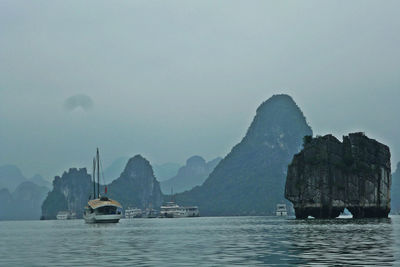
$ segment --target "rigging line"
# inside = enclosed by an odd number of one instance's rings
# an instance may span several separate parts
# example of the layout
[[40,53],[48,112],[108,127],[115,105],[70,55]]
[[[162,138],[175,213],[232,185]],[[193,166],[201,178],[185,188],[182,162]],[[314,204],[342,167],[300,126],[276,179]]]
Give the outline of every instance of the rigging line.
[[105,182],[104,173],[101,158],[100,161],[100,167],[101,171],[102,181],[105,186],[107,186]]

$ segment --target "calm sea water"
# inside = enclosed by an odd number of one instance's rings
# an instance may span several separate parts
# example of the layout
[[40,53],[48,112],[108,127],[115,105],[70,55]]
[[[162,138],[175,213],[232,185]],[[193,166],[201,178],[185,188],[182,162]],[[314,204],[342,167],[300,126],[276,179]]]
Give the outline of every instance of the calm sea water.
[[110,266],[114,265],[127,266],[195,266],[244,265],[248,266],[265,265],[316,265],[320,266],[337,264],[350,265],[364,265],[387,266],[400,264],[399,258],[400,246],[400,216],[394,216],[390,219],[371,220],[336,219],[332,220],[299,220],[270,217],[210,217],[171,219],[123,219],[117,224],[103,224],[97,225],[85,224],[83,220],[59,221],[0,221],[0,265],[5,266],[21,265],[26,266]]

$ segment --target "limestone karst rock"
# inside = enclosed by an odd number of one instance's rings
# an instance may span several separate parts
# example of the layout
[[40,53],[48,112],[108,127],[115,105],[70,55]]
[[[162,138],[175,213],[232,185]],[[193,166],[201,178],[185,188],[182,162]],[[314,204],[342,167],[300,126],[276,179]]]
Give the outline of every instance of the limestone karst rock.
[[176,201],[181,205],[197,205],[202,215],[214,216],[231,215],[274,215],[277,203],[284,202],[284,191],[287,166],[290,162],[294,154],[301,150],[303,137],[307,135],[312,135],[312,131],[299,107],[289,95],[273,95],[258,107],[254,118],[243,139],[236,145],[232,149],[225,158],[221,160],[203,184],[183,193],[176,195]]
[[124,170],[121,174],[120,177],[113,181],[109,186],[109,196],[113,199],[117,200],[126,208],[129,206],[134,207],[138,207],[142,209],[145,209],[150,207],[158,209],[162,203],[163,199],[159,183],[156,179],[150,162],[140,155],[136,155],[128,161]]
[[87,172],[86,168],[77,169],[75,168],[70,168],[68,172],[64,172],[62,176],[56,176],[53,181],[53,190],[49,192],[47,197],[42,204],[42,219],[55,219],[58,212],[67,210],[75,212],[78,218],[81,218],[83,214],[83,209],[87,202],[92,192],[92,185],[91,176]]
[[317,218],[336,218],[346,207],[355,218],[374,217],[387,217],[390,209],[391,168],[389,147],[365,136],[363,133],[354,133],[343,137],[343,143],[331,135],[314,138],[305,138],[304,150],[295,155],[288,169],[285,191],[285,197],[293,203],[297,218],[306,218],[310,216]]
[[[146,159],[138,155],[129,160],[119,178],[118,178],[108,185],[108,191],[106,195],[104,185],[100,185],[100,194],[105,195],[120,202],[125,209],[129,206],[143,208],[153,207],[158,208],[162,202],[162,194],[160,189],[159,182],[155,179],[151,165]],[[76,213],[78,218],[82,218],[84,206],[87,205],[89,198],[93,198],[93,183],[91,177],[87,172],[86,168],[79,169],[71,168],[60,177],[56,176],[53,182],[53,189],[48,195],[42,205],[42,219],[55,219],[58,212],[68,210]]]

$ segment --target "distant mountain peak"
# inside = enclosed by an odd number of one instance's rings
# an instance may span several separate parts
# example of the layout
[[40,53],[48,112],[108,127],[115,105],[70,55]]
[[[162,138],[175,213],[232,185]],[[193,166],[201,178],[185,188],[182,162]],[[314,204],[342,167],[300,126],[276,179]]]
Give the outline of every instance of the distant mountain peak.
[[150,207],[158,208],[162,202],[162,195],[159,184],[154,175],[152,167],[149,161],[139,154],[129,159],[124,170],[121,174],[120,177],[113,181],[109,186],[109,195],[120,202],[125,207],[129,206],[134,207],[139,207],[144,209]]
[[178,172],[175,176],[167,180],[161,182],[161,189],[165,194],[169,194],[172,188],[175,193],[183,192],[184,190],[189,190],[196,186],[201,185],[219,162],[222,158],[216,158],[208,162],[207,163],[203,157],[196,155],[191,157],[186,161],[186,165],[181,167]]
[[127,167],[135,166],[137,164],[141,162],[145,164],[150,165],[149,161],[142,156],[143,155],[138,154],[128,160],[128,162],[126,166]]
[[262,103],[258,108],[255,116],[242,142],[250,145],[257,146],[261,144],[271,149],[281,149],[291,151],[300,149],[298,140],[292,142],[297,134],[297,132],[304,132],[312,135],[312,128],[309,126],[303,113],[291,96],[284,94],[278,94],[280,95],[275,95]]
[[176,200],[186,205],[198,205],[202,214],[209,215],[260,215],[272,214],[277,203],[284,201],[283,193],[287,166],[295,153],[299,152],[305,135],[312,135],[312,128],[308,125],[304,115],[291,96],[284,94],[272,96],[258,107],[254,118],[241,142],[234,146],[231,151],[214,169],[204,183],[200,186],[176,196]]
[[20,183],[26,181],[26,179],[19,168],[17,166],[13,165],[2,165],[4,166],[0,166],[0,188],[8,188],[9,191],[12,192],[15,190]]
[[31,178],[30,178],[29,182],[30,181],[40,186],[43,186],[49,188],[47,189],[51,189],[51,185],[52,186],[50,182],[44,179],[41,175],[37,174],[35,175]]
[[296,102],[294,100],[290,95],[286,94],[275,94],[260,104],[257,109],[257,112],[261,111],[266,106],[275,103],[279,103],[297,106]]
[[[153,171],[150,162],[141,155],[139,154],[129,159],[124,170],[123,175],[124,176],[129,175],[127,176],[131,176],[135,171],[139,171],[141,172],[145,171],[147,172],[151,172],[151,175],[153,175]],[[128,174],[129,172],[130,174],[130,175]]]
[[5,169],[9,171],[10,172],[17,173],[22,175],[22,173],[20,169],[15,165],[11,164],[8,164],[0,166],[1,169]]
[[188,159],[187,158],[186,165],[201,165],[206,163],[205,159],[203,157],[196,155],[194,156],[193,156]]

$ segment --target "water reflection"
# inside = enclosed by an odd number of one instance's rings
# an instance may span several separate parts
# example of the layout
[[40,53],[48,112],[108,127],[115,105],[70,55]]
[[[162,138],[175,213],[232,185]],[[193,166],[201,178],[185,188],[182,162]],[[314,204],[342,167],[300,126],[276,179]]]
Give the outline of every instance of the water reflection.
[[366,265],[385,266],[395,261],[394,253],[394,249],[395,244],[393,234],[393,227],[391,219],[365,219],[361,220],[345,219],[336,219],[332,220],[294,220],[290,222],[288,238],[291,245],[288,253],[296,257],[291,261],[296,264],[321,265],[330,265],[334,264],[345,265]]

